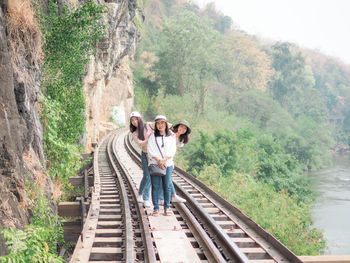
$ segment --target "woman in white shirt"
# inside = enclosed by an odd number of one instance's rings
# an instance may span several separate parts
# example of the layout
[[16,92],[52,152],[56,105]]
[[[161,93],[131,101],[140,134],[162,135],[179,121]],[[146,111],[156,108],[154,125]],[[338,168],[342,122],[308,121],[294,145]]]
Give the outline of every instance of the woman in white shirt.
[[[177,150],[182,147],[186,144],[188,143],[190,136],[191,130],[189,126],[189,124],[186,120],[182,120],[182,121],[175,125],[171,128],[171,131],[176,140],[176,148]],[[174,186],[172,182],[171,183],[171,201],[174,202],[185,202],[187,201],[176,194]],[[161,197],[162,199],[162,195],[161,193]]]
[[133,140],[140,146],[142,151],[141,156],[143,173],[143,177],[140,184],[138,194],[137,201],[141,203],[143,202],[146,207],[150,207],[151,203],[149,199],[151,184],[151,180],[149,172],[147,157],[147,146],[149,138],[153,132],[151,128],[149,123],[144,124],[142,120],[141,114],[135,111],[130,114],[130,124],[129,128],[132,135]]
[[155,164],[162,169],[166,170],[166,174],[163,176],[155,176],[151,175],[152,189],[152,200],[154,208],[152,215],[157,217],[159,214],[159,191],[162,186],[164,194],[164,213],[168,216],[173,215],[173,213],[170,209],[171,187],[171,178],[174,165],[173,157],[175,156],[176,150],[176,141],[174,137],[169,129],[166,117],[159,114],[155,119],[155,124],[154,133],[149,137],[147,148],[149,160],[149,164]]
[[176,138],[176,143],[177,149],[184,146],[184,144],[187,144],[190,138],[191,128],[190,130],[189,123],[185,120],[182,121],[172,127],[171,129],[174,134]]

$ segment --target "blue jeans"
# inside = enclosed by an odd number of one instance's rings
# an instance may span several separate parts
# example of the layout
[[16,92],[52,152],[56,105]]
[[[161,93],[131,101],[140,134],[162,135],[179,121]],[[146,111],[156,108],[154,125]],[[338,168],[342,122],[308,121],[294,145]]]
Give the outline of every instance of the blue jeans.
[[146,153],[142,152],[141,156],[143,173],[143,177],[141,181],[138,194],[141,195],[142,193],[143,197],[143,200],[149,200],[150,190],[151,184],[151,180],[149,171],[147,158]]
[[171,193],[171,186],[172,184],[171,177],[174,166],[168,166],[166,170],[166,175],[162,176],[151,176],[152,186],[152,200],[154,208],[154,210],[159,210],[159,199],[160,189],[162,189],[164,193],[164,210],[165,210],[169,209],[170,205]]
[[[160,200],[164,200],[164,197],[163,188],[160,188],[159,194],[159,198]],[[171,181],[171,196],[176,194],[174,186],[172,180]]]

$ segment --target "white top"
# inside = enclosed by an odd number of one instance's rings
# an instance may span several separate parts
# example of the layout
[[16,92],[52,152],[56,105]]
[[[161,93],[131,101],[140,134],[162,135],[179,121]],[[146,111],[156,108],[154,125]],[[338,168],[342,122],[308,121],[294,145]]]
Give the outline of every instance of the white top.
[[184,143],[179,141],[180,140],[176,140],[176,144],[177,148],[180,148],[184,146]]
[[147,145],[148,141],[147,136],[150,136],[148,135],[154,132],[150,126],[151,123],[149,122],[148,121],[144,127],[144,134],[145,140],[142,140],[138,139],[138,129],[137,129],[132,133],[132,137],[135,142],[141,147],[142,151],[146,153],[147,151]]
[[176,132],[175,134],[172,130],[171,133],[172,135],[176,141],[176,145],[177,149],[183,147],[184,145],[184,143],[182,142],[180,142],[180,137],[177,138],[176,136]]
[[[156,157],[162,159],[166,157],[170,157],[171,158],[166,161],[165,166],[168,167],[174,165],[173,157],[175,156],[176,150],[176,141],[174,137],[172,136],[159,136],[155,137],[154,133],[149,137],[147,148],[149,160],[149,164],[157,164],[157,161],[151,157]],[[158,148],[156,142],[155,143],[155,139],[156,137],[158,143],[159,149]],[[160,152],[161,151],[163,155],[163,158]],[[164,146],[162,147],[163,143],[164,141]]]

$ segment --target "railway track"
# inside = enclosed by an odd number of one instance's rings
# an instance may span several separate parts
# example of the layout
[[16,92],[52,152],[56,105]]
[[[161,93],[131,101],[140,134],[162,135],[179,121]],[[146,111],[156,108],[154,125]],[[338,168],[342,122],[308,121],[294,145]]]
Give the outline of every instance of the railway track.
[[114,141],[119,135],[121,131],[117,131],[104,138],[96,149],[94,156],[94,187],[91,199],[91,203],[88,215],[81,235],[80,236],[70,262],[108,262],[112,263],[123,262],[154,262],[156,261],[149,229],[147,223],[147,218],[142,208],[136,201],[135,191],[128,182],[125,172],[116,160],[115,147]]
[[[137,191],[135,185],[139,186],[134,180],[126,161],[141,165],[139,152],[131,142],[127,132],[119,130],[105,137],[100,143],[96,149],[94,157],[94,188],[91,198],[91,204],[84,228],[77,244],[70,262],[179,262],[163,253],[158,253],[158,244],[155,239],[155,233],[149,216],[150,210],[145,209],[136,200]],[[261,263],[284,262],[303,262],[271,235],[264,230],[240,211],[196,179],[180,169],[176,168],[173,174],[173,180],[177,193],[187,199],[186,203],[173,203],[172,209],[181,229],[175,229],[183,232],[191,245],[191,248],[198,259],[196,262],[245,262]]]
[[[186,205],[179,203],[174,203],[173,207],[179,212],[178,220],[189,222],[188,226],[197,238],[201,247],[206,248],[205,243],[210,241],[205,241],[199,232],[205,232],[215,248],[220,251],[222,258],[213,257],[208,253],[209,249],[204,250],[206,257],[210,259],[210,262],[219,262],[223,260],[226,262],[245,262],[262,263],[285,262],[302,262],[301,260],[274,237],[249,218],[243,213],[194,177],[179,168],[175,168],[173,174],[173,182],[177,193],[187,200]],[[131,142],[129,135],[125,139],[125,144],[129,153],[137,163],[141,166],[140,155]],[[199,230],[193,229],[195,225],[203,227]],[[193,221],[190,217],[194,217],[197,221]]]

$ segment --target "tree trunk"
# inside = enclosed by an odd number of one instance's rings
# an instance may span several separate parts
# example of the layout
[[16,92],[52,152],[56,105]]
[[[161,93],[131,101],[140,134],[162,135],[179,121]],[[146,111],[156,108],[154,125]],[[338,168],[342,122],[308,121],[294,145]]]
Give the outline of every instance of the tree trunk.
[[200,80],[199,86],[200,90],[199,105],[200,106],[199,110],[199,114],[202,115],[204,114],[205,102],[206,90],[206,86],[204,82],[205,76],[206,74],[203,72],[201,72],[199,82]]

